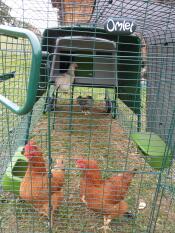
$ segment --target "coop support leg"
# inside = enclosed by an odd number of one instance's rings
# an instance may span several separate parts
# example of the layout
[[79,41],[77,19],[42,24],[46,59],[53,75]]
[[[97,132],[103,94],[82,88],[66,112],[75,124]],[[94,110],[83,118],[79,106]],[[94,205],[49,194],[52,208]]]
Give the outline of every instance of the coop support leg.
[[117,91],[117,87],[115,87],[115,88],[114,92],[115,90],[114,96],[114,100],[112,102],[112,117],[115,119],[117,115],[118,111],[118,107],[117,96],[118,95]]
[[112,105],[112,118],[115,119],[116,117],[116,101],[114,100],[111,101]]
[[46,94],[46,98],[44,106],[43,113],[44,115],[47,111],[47,107],[49,98],[50,87],[50,83],[48,83],[47,91]]
[[115,115],[118,115],[118,89],[119,88],[115,87],[115,100],[116,106],[115,111]]
[[141,130],[141,114],[140,112],[137,116],[137,131],[140,132]]
[[74,97],[74,86],[72,84],[71,96],[72,100]]

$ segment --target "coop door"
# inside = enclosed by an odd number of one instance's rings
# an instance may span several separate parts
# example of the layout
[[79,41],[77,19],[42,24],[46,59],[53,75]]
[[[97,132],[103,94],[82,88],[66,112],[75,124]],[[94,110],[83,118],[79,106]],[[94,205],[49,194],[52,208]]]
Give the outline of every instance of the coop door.
[[109,86],[116,86],[116,68],[115,51],[116,53],[115,43],[111,41],[98,38],[88,37],[63,37],[58,39],[57,38],[56,46],[53,59],[51,74],[51,78],[53,79],[61,73],[66,72],[67,69],[70,63],[74,62],[78,64],[78,69],[75,74],[76,78],[75,81],[75,85],[100,86],[104,87]]

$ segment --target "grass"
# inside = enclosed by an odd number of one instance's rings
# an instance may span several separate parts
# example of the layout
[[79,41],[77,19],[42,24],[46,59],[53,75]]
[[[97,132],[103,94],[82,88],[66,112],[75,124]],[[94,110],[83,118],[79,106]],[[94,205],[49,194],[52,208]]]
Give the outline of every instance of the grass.
[[[0,82],[0,93],[5,97],[11,101],[19,106],[23,106],[26,100],[26,94],[31,63],[31,47],[28,41],[24,39],[18,38],[19,39],[3,36],[1,34],[0,38],[1,44],[0,43],[1,48],[0,55],[0,75],[2,75],[16,70],[15,78],[12,78],[4,82]],[[3,160],[0,160],[0,175],[3,174],[7,164],[20,142],[19,143],[21,135],[24,135],[25,127],[24,129],[24,124],[26,116],[18,116],[14,114],[5,107],[1,105],[0,108],[0,120],[1,124],[0,131],[0,147],[1,149],[0,156],[4,158]]]
[[[110,226],[113,232],[128,233],[135,232],[140,233],[147,232],[147,228],[149,224],[149,217],[154,204],[153,200],[156,188],[158,175],[145,162],[138,152],[136,147],[129,138],[129,133],[121,127],[121,122],[117,119],[115,120],[109,115],[104,112],[103,93],[100,96],[100,90],[98,90],[97,97],[98,98],[93,109],[93,113],[87,116],[81,113],[75,101],[72,114],[69,111],[69,101],[63,100],[58,104],[55,118],[54,129],[51,130],[51,140],[52,156],[54,160],[60,156],[64,156],[66,171],[66,179],[64,187],[65,198],[63,203],[55,215],[55,221],[53,233],[62,232],[67,232],[71,233],[78,232],[103,232],[99,229],[103,224],[103,220],[102,215],[94,213],[93,211],[87,209],[79,200],[79,187],[80,173],[75,167],[73,156],[84,156],[98,160],[101,168],[103,177],[108,177],[123,170],[130,170],[135,167],[138,168],[138,172],[133,181],[126,199],[129,205],[129,210],[136,216],[134,220],[123,218],[113,220]],[[11,232],[15,233],[32,232],[48,232],[46,220],[38,215],[33,208],[11,194],[3,193],[1,200],[0,209],[3,214],[1,220],[1,231],[7,233]],[[48,122],[47,114],[42,116],[33,129],[30,134],[40,145],[45,153],[47,161]],[[167,223],[166,232],[171,233],[174,226],[174,221],[173,217],[169,218],[164,207],[162,206],[159,214],[156,232],[160,232]],[[144,200],[148,206],[143,210],[138,211],[138,205],[140,200]],[[41,105],[34,113],[37,118],[42,108]],[[174,209],[170,209],[169,214],[173,214]],[[52,122],[53,124],[53,112],[51,115]],[[78,88],[76,96],[78,95],[80,90]],[[170,197],[167,198],[170,203]]]

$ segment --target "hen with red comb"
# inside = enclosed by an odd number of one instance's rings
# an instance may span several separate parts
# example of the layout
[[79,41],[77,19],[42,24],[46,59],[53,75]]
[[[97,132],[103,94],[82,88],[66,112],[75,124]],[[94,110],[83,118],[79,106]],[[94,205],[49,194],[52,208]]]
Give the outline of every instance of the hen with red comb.
[[64,164],[62,159],[57,159],[55,167],[52,169],[51,184],[51,196],[49,196],[49,181],[46,163],[43,154],[41,150],[34,141],[29,141],[24,148],[24,154],[28,160],[28,165],[26,173],[21,183],[20,188],[20,197],[24,200],[32,204],[37,212],[47,217],[48,217],[49,209],[49,199],[51,199],[52,210],[51,211],[51,226],[53,223],[53,215],[55,211],[61,204],[63,200],[64,170]]
[[104,215],[104,225],[103,227],[106,232],[112,219],[122,216],[127,216],[128,206],[124,199],[127,193],[133,177],[134,177],[136,168],[130,172],[126,172],[116,175],[104,180],[101,175],[100,168],[96,160],[91,160],[81,158],[76,160],[76,167],[82,169],[82,176],[80,182],[80,196],[81,200],[85,203],[88,208],[93,210]]

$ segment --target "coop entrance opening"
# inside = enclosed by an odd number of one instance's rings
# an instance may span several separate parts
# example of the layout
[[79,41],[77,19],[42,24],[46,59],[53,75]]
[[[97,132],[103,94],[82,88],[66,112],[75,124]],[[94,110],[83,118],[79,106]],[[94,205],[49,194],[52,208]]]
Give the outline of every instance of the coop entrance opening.
[[[140,69],[139,49],[139,42],[137,37],[120,37],[108,39],[93,37],[81,36],[64,36],[56,39],[55,44],[56,42],[55,48],[53,52],[53,58],[51,72],[51,80],[53,80],[59,75],[66,72],[71,62],[74,62],[78,64],[78,68],[75,74],[76,78],[74,84],[74,85],[85,86],[90,86],[94,87],[98,86],[103,87],[114,87],[118,86],[118,80],[119,80],[120,95],[121,99],[126,100],[131,99],[131,97],[122,96],[124,95],[123,91],[128,94],[131,94],[129,86],[133,87],[137,85],[138,73]],[[135,90],[132,90],[132,96],[133,95]]]
[[64,37],[62,38],[58,38],[56,42],[56,47],[54,53],[51,72],[51,79],[53,79],[62,73],[66,72],[71,62],[77,63],[78,68],[75,74],[76,78],[74,84],[75,85],[85,86],[85,85],[94,87],[97,86],[113,86],[117,85],[116,82],[117,78],[116,71],[116,47],[113,41],[106,40],[98,38],[86,37]]

